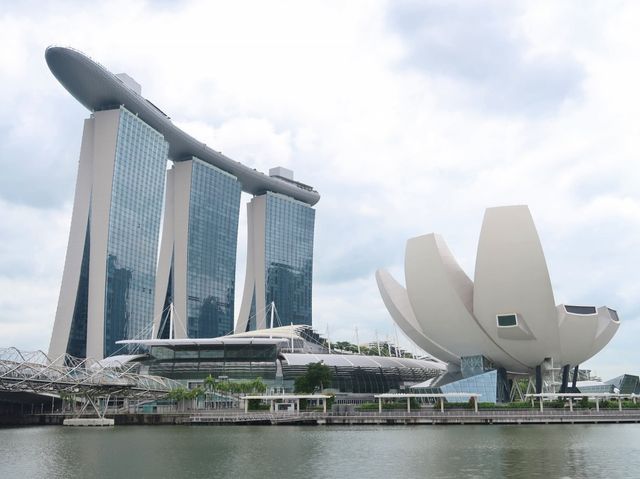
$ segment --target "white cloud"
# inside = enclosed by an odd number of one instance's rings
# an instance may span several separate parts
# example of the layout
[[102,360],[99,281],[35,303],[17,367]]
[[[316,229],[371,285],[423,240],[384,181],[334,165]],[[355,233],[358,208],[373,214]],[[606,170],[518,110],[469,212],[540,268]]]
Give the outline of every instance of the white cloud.
[[233,118],[222,123],[218,129],[202,122],[177,122],[178,126],[200,140],[210,145],[215,145],[216,150],[250,167],[266,172],[270,168],[276,166],[289,166],[292,154],[292,136],[290,131],[276,132],[273,124],[264,118]]

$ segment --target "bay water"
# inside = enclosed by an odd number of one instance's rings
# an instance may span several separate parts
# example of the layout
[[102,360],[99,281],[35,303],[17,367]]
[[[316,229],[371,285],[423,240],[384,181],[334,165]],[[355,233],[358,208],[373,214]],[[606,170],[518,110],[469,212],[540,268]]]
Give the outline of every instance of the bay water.
[[0,478],[230,478],[234,479],[273,478],[483,478],[640,478],[640,424],[610,424],[606,425],[443,426],[117,426],[112,428],[26,427],[0,429]]

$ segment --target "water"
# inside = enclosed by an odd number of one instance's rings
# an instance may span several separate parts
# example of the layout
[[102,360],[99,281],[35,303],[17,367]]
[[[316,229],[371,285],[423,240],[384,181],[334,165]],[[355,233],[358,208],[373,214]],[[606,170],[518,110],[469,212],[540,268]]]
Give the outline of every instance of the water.
[[623,425],[466,426],[384,426],[380,427],[310,426],[124,426],[103,429],[47,427],[0,429],[0,478],[230,478],[234,479],[297,478],[468,478],[640,478],[640,425]]

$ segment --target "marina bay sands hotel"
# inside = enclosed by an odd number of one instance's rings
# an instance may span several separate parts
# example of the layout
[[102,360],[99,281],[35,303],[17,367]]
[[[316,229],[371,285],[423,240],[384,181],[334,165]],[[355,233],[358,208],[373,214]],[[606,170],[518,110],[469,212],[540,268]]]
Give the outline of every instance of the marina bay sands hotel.
[[284,168],[272,168],[268,176],[220,154],[175,126],[167,115],[141,95],[141,86],[126,74],[113,74],[75,49],[50,46],[45,55],[50,70],[71,95],[92,112],[84,123],[70,232],[57,311],[49,351],[52,358],[62,354],[99,359],[119,352],[115,341],[126,339],[165,338],[210,338],[233,332],[237,240],[241,191],[254,195],[247,208],[248,232],[246,279],[235,332],[266,328],[266,309],[274,301],[281,324],[312,324],[312,278],[315,205],[321,197],[312,187],[293,180],[293,172]]

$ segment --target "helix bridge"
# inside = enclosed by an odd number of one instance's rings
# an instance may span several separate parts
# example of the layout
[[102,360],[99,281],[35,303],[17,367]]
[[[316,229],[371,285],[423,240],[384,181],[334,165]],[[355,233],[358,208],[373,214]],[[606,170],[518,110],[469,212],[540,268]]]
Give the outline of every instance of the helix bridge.
[[172,390],[181,387],[179,382],[162,377],[139,373],[139,364],[119,360],[115,357],[99,361],[88,358],[76,358],[67,354],[52,359],[42,351],[23,351],[13,347],[0,348],[0,393],[33,393],[62,398],[71,397],[81,399],[87,406],[91,405],[101,416],[98,405],[113,396],[139,400],[152,400],[164,397]]

